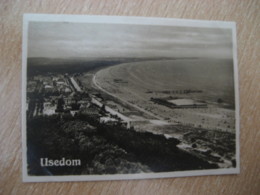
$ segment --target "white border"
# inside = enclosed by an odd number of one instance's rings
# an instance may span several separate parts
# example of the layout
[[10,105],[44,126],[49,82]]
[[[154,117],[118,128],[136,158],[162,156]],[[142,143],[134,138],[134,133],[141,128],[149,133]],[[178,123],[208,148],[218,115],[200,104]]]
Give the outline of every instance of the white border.
[[[214,21],[198,20],[175,19],[169,18],[158,18],[115,16],[104,16],[82,15],[66,15],[44,14],[24,14],[23,21],[22,68],[22,140],[23,182],[46,182],[69,181],[86,181],[109,180],[143,179],[176,177],[195,176],[209,175],[230,174],[236,174],[240,173],[240,165],[239,150],[240,146],[239,141],[239,101],[238,78],[237,51],[236,30],[236,26],[235,22]],[[62,176],[29,176],[27,170],[27,158],[26,135],[26,98],[27,64],[27,56],[28,30],[29,22],[33,21],[38,22],[63,22],[86,23],[100,23],[123,24],[157,25],[166,26],[182,26],[212,28],[219,28],[230,29],[232,30],[233,46],[233,61],[235,92],[236,132],[236,160],[237,164],[236,168],[206,170],[184,171],[154,173],[132,174],[101,175],[84,175]]]

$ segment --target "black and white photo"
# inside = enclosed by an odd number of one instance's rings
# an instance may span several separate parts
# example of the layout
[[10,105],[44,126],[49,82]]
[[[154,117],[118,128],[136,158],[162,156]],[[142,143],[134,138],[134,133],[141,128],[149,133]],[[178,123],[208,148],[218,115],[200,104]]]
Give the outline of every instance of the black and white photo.
[[22,129],[23,139],[23,181],[69,181],[135,179],[239,173],[239,116],[236,32],[234,22],[208,21],[156,18],[100,16],[46,15],[28,14],[24,16],[23,53]]

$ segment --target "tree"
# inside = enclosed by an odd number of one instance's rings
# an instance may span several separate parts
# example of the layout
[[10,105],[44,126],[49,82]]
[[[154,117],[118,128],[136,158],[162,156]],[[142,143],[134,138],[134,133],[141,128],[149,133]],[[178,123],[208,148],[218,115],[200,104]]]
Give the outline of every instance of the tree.
[[64,99],[62,97],[58,99],[57,104],[57,109],[58,113],[59,111],[63,111],[64,110],[63,106],[65,103]]
[[223,101],[221,98],[220,98],[219,97],[217,101],[219,104],[224,102]]

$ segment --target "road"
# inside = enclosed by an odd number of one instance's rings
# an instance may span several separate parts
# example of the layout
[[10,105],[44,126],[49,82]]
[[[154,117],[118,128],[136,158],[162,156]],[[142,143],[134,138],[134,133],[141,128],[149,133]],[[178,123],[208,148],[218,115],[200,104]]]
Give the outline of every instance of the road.
[[73,77],[70,77],[70,79],[73,85],[78,92],[82,92],[82,90],[79,86],[77,82],[75,81]]
[[[105,110],[113,115],[116,115],[117,116],[124,121],[129,122],[133,120],[128,117],[116,111],[108,106],[105,105]],[[103,103],[102,103],[96,99],[94,98],[92,98],[91,102],[92,100],[92,104],[93,103],[100,107],[104,106],[103,105]]]
[[96,75],[94,75],[92,79],[92,82],[96,88],[97,88],[103,92],[115,98],[132,107],[152,117],[153,118],[164,121],[165,120],[161,117],[157,116],[151,112],[148,111],[140,107],[125,100],[117,96],[116,96],[113,94],[104,89],[97,83],[96,79]]

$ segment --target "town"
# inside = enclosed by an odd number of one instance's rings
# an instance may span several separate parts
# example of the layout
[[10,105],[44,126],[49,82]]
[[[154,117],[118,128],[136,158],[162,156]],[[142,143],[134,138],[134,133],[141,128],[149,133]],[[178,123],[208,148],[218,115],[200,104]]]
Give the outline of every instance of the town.
[[78,74],[69,75],[68,73],[64,74],[56,74],[48,73],[48,75],[36,75],[29,78],[27,82],[27,118],[33,118],[39,116],[45,115],[49,116],[54,115],[59,115],[62,117],[70,116],[73,117],[82,114],[99,121],[100,123],[104,123],[108,125],[117,125],[124,126],[130,129],[130,123],[127,121],[125,116],[118,112],[107,106],[103,102],[103,98],[101,94],[95,90],[89,91],[84,90],[81,81],[77,78]]
[[[30,127],[31,122],[38,118],[58,118],[61,124],[68,124],[72,121],[81,124],[79,121],[86,121],[86,126],[91,125],[93,129],[97,129],[105,138],[113,141],[135,153],[139,145],[145,152],[149,148],[163,148],[162,143],[173,142],[171,149],[176,148],[186,152],[190,155],[217,166],[224,167],[234,166],[233,158],[234,138],[234,134],[218,129],[225,125],[232,129],[223,117],[217,118],[219,122],[224,121],[221,127],[210,121],[216,121],[216,118],[206,117],[208,112],[217,108],[214,104],[210,105],[205,101],[201,101],[184,96],[187,93],[202,93],[202,90],[163,91],[161,92],[150,90],[148,95],[144,92],[147,96],[148,101],[141,104],[135,100],[127,101],[117,95],[113,94],[101,87],[96,78],[96,71],[90,72],[62,73],[46,72],[42,74],[33,74],[28,77],[27,84],[27,120]],[[228,139],[232,141],[226,143],[224,147],[222,143],[222,147],[230,154],[223,157],[221,152],[223,149],[216,147],[215,143],[224,141]],[[133,136],[135,140],[135,145],[121,141],[127,139],[129,136]],[[125,79],[112,79],[112,83],[126,83]],[[207,124],[212,124],[213,128],[207,127]],[[156,144],[150,143],[149,140],[153,140]],[[143,135],[147,140],[141,139]],[[90,140],[85,143],[92,143]],[[151,144],[149,147],[145,143]],[[176,96],[177,93],[182,96]]]

